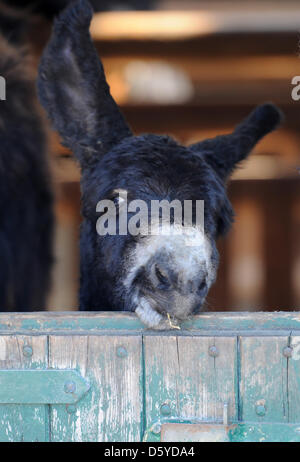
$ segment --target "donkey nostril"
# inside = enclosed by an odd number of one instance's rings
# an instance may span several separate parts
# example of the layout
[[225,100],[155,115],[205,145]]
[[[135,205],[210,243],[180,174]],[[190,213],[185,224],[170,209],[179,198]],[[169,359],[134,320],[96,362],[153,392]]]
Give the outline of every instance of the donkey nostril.
[[159,267],[156,263],[155,266],[155,274],[158,280],[162,286],[167,287],[169,286],[169,280],[167,276],[165,274]]
[[205,280],[201,280],[203,281],[199,284],[198,288],[198,292],[202,293],[203,292],[206,290],[207,284],[206,286],[206,282]]

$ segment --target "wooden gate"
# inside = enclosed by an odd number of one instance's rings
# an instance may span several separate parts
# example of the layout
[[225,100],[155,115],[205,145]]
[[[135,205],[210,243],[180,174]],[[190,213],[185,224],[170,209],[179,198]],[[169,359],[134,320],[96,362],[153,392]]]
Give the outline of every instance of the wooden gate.
[[300,441],[300,313],[205,313],[184,324],[180,331],[155,332],[144,328],[135,315],[122,313],[65,313],[0,314],[0,441],[163,441]]

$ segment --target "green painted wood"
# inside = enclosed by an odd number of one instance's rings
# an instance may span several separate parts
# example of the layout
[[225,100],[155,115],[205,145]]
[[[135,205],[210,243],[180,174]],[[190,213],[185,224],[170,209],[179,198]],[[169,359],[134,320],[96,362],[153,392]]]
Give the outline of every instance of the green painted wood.
[[[181,419],[199,419],[204,421],[219,422],[223,420],[224,404],[228,403],[228,415],[231,420],[236,419],[238,414],[237,405],[237,386],[235,373],[236,367],[236,339],[229,337],[224,338],[204,337],[149,337],[144,338],[145,366],[145,400],[146,428],[152,427],[153,423],[165,417]],[[213,351],[216,356],[210,356],[210,347],[214,347]]]
[[[60,334],[81,333],[100,334],[106,331],[128,331],[137,334],[150,335],[155,332],[145,328],[134,313],[114,312],[87,312],[83,314],[79,312],[37,312],[33,313],[0,313],[0,334],[31,334],[36,333],[40,334],[62,333]],[[177,336],[197,333],[198,336],[204,331],[216,331],[220,333],[230,331],[237,333],[241,331],[262,331],[266,332],[284,330],[288,331],[295,330],[300,330],[300,312],[249,312],[225,313],[203,313],[182,324],[182,331],[176,331]],[[164,332],[156,332],[155,335],[164,335]]]
[[[224,403],[228,402],[228,424],[238,423],[232,441],[264,441],[297,440],[300,426],[300,373],[299,369],[300,349],[300,313],[205,313],[186,323],[180,331],[153,331],[142,326],[134,314],[126,313],[50,313],[0,314],[0,369],[8,379],[0,385],[0,395],[15,381],[9,393],[21,395],[20,400],[31,402],[28,396],[39,395],[45,398],[45,378],[48,372],[61,377],[64,372],[72,370],[90,383],[90,388],[77,403],[43,404],[0,404],[0,441],[141,441],[144,434],[151,442],[161,437],[156,424],[167,421],[222,423]],[[289,358],[282,353],[287,345],[292,346],[292,354]],[[21,376],[35,377],[15,382],[16,371]],[[58,400],[57,396],[54,392],[51,399]],[[53,391],[58,381],[53,380]]]
[[240,391],[240,406],[241,420],[245,421],[270,422],[288,422],[288,376],[287,359],[283,354],[283,350],[288,344],[288,337],[242,337],[240,341],[240,366],[241,370]]
[[291,356],[287,358],[288,364],[288,410],[289,422],[293,423],[300,422],[300,336],[292,335],[290,338]]
[[86,381],[77,371],[71,370],[33,370],[0,370],[0,404],[70,404],[75,403],[80,400],[85,393],[89,390],[89,385]]
[[49,441],[49,427],[48,410],[46,405],[42,406],[32,405],[33,406],[9,405],[2,405],[0,408],[0,442],[45,442]]
[[91,385],[90,390],[76,407],[69,408],[65,406],[50,406],[51,441],[130,441],[141,441],[142,435],[143,402],[142,389],[142,346],[141,337],[129,336],[89,336],[71,336],[67,337],[59,336],[51,336],[49,340],[49,365],[54,368],[76,368],[83,376],[87,377]]
[[274,422],[270,423],[264,423],[259,422],[255,423],[241,423],[233,427],[233,429],[229,431],[229,441],[234,442],[300,442],[300,428],[299,424],[289,425],[291,424],[283,424]]
[[[48,405],[32,405],[2,404],[0,407],[0,442],[18,442],[22,441],[31,442],[41,442],[49,440],[49,421],[48,417],[49,413]],[[42,369],[47,367],[47,336],[32,337],[19,335],[20,336],[0,336],[0,369]]]

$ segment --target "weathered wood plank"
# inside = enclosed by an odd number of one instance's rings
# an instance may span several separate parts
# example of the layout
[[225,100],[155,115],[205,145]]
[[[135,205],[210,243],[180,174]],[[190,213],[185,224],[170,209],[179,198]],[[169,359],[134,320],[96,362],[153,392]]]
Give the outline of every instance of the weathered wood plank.
[[287,359],[283,354],[283,350],[288,344],[288,337],[242,337],[240,341],[240,371],[241,375],[240,388],[240,400],[241,416],[243,421],[274,422],[288,422],[288,399],[287,376]]
[[300,423],[300,392],[299,394],[300,386],[300,336],[292,335],[290,339],[291,355],[288,359],[288,408],[289,422],[294,423]]
[[[7,405],[0,405],[0,442],[18,442],[22,441],[31,442],[43,442],[48,440],[49,432],[48,405],[27,405],[9,404]],[[18,337],[14,336],[0,336],[0,369],[43,369],[47,367],[47,336],[31,337],[18,335]]]
[[178,353],[176,336],[171,337],[144,337],[144,344],[145,370],[145,400],[146,428],[150,428],[155,422],[161,418],[161,414],[162,406],[169,406],[170,411],[166,417],[179,416],[180,410],[178,395],[178,382],[180,373],[179,368]]
[[141,379],[142,375],[141,338],[124,336],[113,337],[83,336],[50,336],[49,361],[50,367],[76,369],[89,380],[91,387],[88,393],[74,406],[51,406],[51,441],[140,441],[142,420],[142,396]]
[[[181,367],[180,379],[182,384],[182,415],[186,416],[193,415],[206,420],[222,421],[224,408],[224,403],[228,403],[228,416],[231,420],[237,417],[235,390],[235,376],[236,354],[235,350],[236,342],[236,338],[212,338],[208,337],[202,338],[180,337],[178,340],[179,359]],[[187,402],[185,394],[186,392],[191,396]],[[211,356],[210,352],[215,355]]]
[[[66,335],[80,333],[87,333],[100,334],[109,332],[118,334],[127,331],[131,333],[164,335],[164,332],[156,332],[146,329],[134,313],[113,312],[62,312],[37,312],[33,313],[0,313],[0,334],[50,334],[57,333]],[[193,335],[197,330],[197,336],[207,330],[222,332],[235,332],[246,331],[253,332],[263,330],[267,332],[282,330],[300,330],[300,312],[229,312],[225,313],[220,312],[216,313],[202,313],[191,320],[182,324],[182,330],[177,332],[176,335]]]
[[[182,418],[190,420],[215,421],[222,421],[223,417],[224,403],[228,403],[229,419],[237,419],[236,381],[235,377],[236,355],[235,345],[237,340],[233,337],[222,338],[206,337],[148,337],[144,338],[145,346],[145,372],[146,414],[146,428],[151,427],[154,422],[166,418]],[[213,352],[216,356],[209,355],[210,347],[214,347]]]

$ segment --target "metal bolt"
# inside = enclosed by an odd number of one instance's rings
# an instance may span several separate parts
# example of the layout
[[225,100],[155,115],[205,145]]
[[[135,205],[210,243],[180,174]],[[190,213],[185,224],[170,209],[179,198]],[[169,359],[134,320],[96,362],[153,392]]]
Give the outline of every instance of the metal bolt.
[[215,357],[217,357],[219,354],[218,348],[215,346],[210,346],[209,348],[209,352],[208,350],[210,356]]
[[66,409],[69,414],[73,414],[76,413],[77,408],[76,407],[76,406],[72,404],[68,404],[67,406],[66,404]]
[[64,391],[67,393],[74,393],[76,390],[76,386],[75,382],[71,381],[69,381],[65,383],[64,387]]
[[288,346],[287,345],[284,349],[283,347],[283,355],[287,358],[293,357],[292,356],[293,352],[293,348]]
[[157,434],[159,434],[161,431],[161,424],[159,423],[157,423],[153,425],[152,428],[152,433]]
[[27,345],[24,345],[22,351],[23,349],[23,353],[25,357],[31,357],[33,354],[33,350],[31,346]]
[[259,416],[264,416],[266,413],[266,407],[262,404],[257,404],[256,407],[256,414]]
[[162,404],[160,409],[161,413],[162,414],[166,416],[170,415],[171,413],[171,408],[169,404],[165,403],[163,404]]
[[118,347],[117,349],[117,353],[116,353],[119,358],[123,358],[127,356],[128,354],[127,350],[123,347]]

